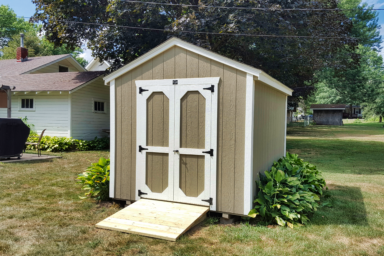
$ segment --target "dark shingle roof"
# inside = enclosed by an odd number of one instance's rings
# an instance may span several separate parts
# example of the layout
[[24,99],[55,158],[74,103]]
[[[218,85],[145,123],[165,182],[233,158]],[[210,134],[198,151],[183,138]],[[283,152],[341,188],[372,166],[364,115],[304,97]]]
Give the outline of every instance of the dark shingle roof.
[[32,74],[19,75],[11,76],[0,76],[0,84],[1,84],[13,87],[14,86],[16,87],[15,92],[20,91],[70,91],[104,74],[104,71],[97,71],[93,72],[67,72]]
[[27,60],[29,61],[21,62],[17,62],[16,59],[5,60],[1,60],[0,63],[0,76],[8,76],[19,75],[48,64],[52,62],[57,61],[61,59],[64,59],[70,56],[68,53],[64,55],[43,56],[41,57],[32,57]]
[[313,109],[332,109],[345,108],[348,106],[345,104],[312,104],[310,108]]

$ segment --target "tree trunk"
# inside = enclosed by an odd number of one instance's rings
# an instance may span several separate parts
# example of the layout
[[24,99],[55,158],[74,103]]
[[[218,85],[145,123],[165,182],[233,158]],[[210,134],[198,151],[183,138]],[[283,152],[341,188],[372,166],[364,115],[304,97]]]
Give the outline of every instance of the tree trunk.
[[350,109],[349,118],[352,118],[352,104],[350,104]]
[[382,116],[380,116],[379,121],[379,123],[382,123]]

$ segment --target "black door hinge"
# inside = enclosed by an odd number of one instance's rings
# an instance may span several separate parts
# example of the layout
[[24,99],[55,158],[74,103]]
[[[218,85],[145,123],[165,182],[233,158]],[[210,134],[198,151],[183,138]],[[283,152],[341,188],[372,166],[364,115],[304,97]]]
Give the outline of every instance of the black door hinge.
[[147,195],[147,193],[145,193],[140,190],[138,190],[138,194],[140,198],[142,195]]
[[210,90],[213,94],[214,90],[214,85],[210,85],[212,86],[207,88],[202,88],[205,90]]
[[208,205],[213,205],[213,200],[214,199],[210,198],[207,200],[202,200],[202,201],[207,202],[210,204]]
[[209,154],[210,156],[214,156],[214,151],[215,150],[211,149],[208,151],[204,151],[201,153]]
[[178,80],[173,80],[173,85],[178,85]]
[[148,150],[148,148],[143,148],[140,144],[139,146],[139,150],[140,154],[143,150]]
[[143,87],[139,87],[139,94],[143,94],[141,93],[149,90],[146,89],[141,88]]

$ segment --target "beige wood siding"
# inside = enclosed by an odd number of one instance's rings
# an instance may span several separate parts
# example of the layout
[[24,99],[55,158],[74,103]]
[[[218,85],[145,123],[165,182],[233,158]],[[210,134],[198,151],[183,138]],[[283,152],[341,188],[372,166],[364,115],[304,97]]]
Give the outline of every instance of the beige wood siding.
[[254,126],[254,156],[253,160],[254,166],[254,179],[258,178],[259,173],[271,168],[273,162],[284,156],[285,138],[285,130],[286,122],[285,124],[286,95],[269,86],[266,85],[259,81],[255,81],[255,95]]
[[135,80],[166,79],[209,77],[220,77],[219,92],[218,120],[217,185],[217,211],[238,214],[243,214],[244,180],[245,102],[245,83],[246,73],[235,69],[178,47],[173,47],[133,70],[116,79],[116,170],[115,197],[126,200],[134,200],[137,192],[135,186],[136,153],[137,149],[136,140],[136,91]]
[[180,155],[180,189],[184,192],[186,196],[195,197],[199,196],[204,190],[204,186],[205,158],[204,156],[184,155]]
[[181,111],[180,124],[181,132],[180,136],[181,138],[180,142],[181,148],[194,148],[205,149],[205,117],[206,107],[205,109],[206,102],[204,97],[198,92],[194,91],[195,92],[188,92],[181,100]]
[[168,187],[169,158],[169,154],[159,153],[154,153],[148,152],[146,155],[146,184],[151,190],[152,192],[161,193]]
[[169,100],[164,93],[156,92],[151,95],[147,100],[147,146],[169,147]]

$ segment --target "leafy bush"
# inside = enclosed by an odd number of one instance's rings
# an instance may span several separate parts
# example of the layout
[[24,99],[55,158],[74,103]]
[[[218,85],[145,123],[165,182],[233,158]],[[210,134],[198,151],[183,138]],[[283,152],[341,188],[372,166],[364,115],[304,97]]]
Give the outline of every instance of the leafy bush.
[[88,191],[83,195],[86,195],[79,198],[83,199],[88,197],[93,198],[99,201],[104,200],[109,198],[109,191],[110,169],[110,159],[100,158],[98,162],[93,164],[89,167],[88,167],[86,171],[78,175],[78,183],[83,184],[82,189]]
[[29,123],[28,120],[28,118],[27,117],[21,118],[20,116],[20,118],[24,123],[26,125],[30,128],[30,136],[37,136],[37,134],[34,128],[36,127],[34,125]]
[[[105,138],[96,138],[91,141],[72,139],[74,138],[43,136],[40,147],[43,151],[44,150],[51,152],[59,152],[75,150],[83,151],[92,150],[101,150],[109,148],[109,138],[105,137]],[[38,134],[32,135],[28,138],[28,142],[38,142],[39,138]],[[32,145],[28,145],[26,149],[36,149],[36,146]]]
[[259,190],[257,198],[254,202],[256,203],[255,208],[249,212],[249,216],[253,218],[260,214],[267,222],[275,222],[279,225],[293,228],[294,224],[298,225],[305,224],[309,221],[309,215],[314,213],[319,206],[317,202],[323,194],[323,189],[327,187],[324,179],[323,179],[320,171],[313,165],[298,158],[298,155],[287,153],[287,156],[280,159],[274,163],[270,171],[265,171],[265,176],[261,176],[257,183]]
[[355,124],[359,124],[363,122],[358,118],[357,117],[354,121]]

